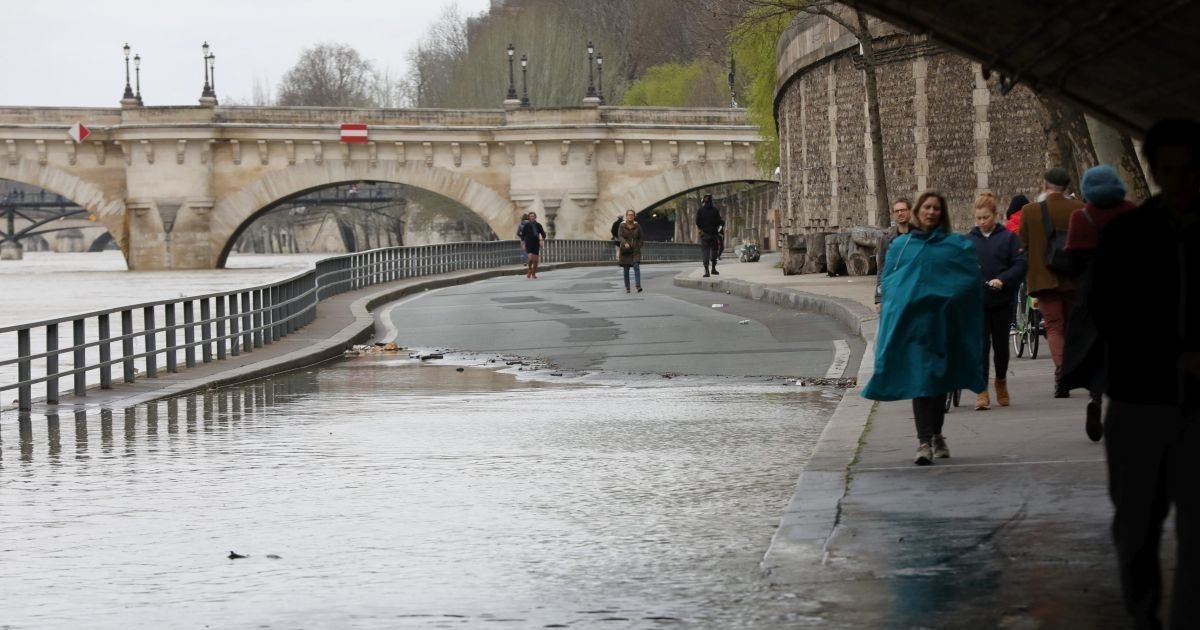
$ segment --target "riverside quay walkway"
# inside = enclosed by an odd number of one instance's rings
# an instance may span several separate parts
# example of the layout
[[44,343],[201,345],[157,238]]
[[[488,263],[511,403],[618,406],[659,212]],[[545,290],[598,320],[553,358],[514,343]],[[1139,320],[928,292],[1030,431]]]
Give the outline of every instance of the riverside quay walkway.
[[[1044,353],[1040,359],[1011,358],[1009,380],[1013,405],[978,412],[966,403],[947,414],[945,432],[953,458],[922,468],[911,463],[917,445],[910,402],[872,403],[859,394],[874,369],[871,356],[863,358],[856,387],[847,391],[802,475],[762,566],[773,588],[793,594],[795,605],[785,613],[799,626],[873,628],[1129,628],[1123,611],[1110,532],[1112,508],[1108,497],[1103,445],[1089,441],[1084,432],[1085,396],[1053,399],[1053,363]],[[676,284],[823,310],[862,333],[872,355],[875,332],[874,277],[783,276],[766,256],[762,263],[723,265],[720,278],[702,278],[699,266],[675,279]],[[1174,568],[1174,536],[1169,530],[1161,554],[1169,576]]]
[[[1013,406],[977,412],[965,406],[948,413],[945,432],[954,457],[924,468],[911,465],[916,440],[908,402],[874,404],[861,398],[860,389],[871,373],[876,318],[872,303],[874,278],[830,278],[823,275],[783,276],[767,255],[761,263],[724,264],[719,277],[702,278],[699,265],[674,277],[678,286],[772,302],[830,315],[864,339],[867,348],[858,372],[858,386],[847,390],[800,477],[761,565],[766,587],[782,596],[769,599],[782,627],[859,628],[993,628],[1125,628],[1109,531],[1111,508],[1107,495],[1102,446],[1089,441],[1083,432],[1085,398],[1053,399],[1050,359],[1013,358],[1010,371]],[[307,324],[258,347],[234,355],[187,368],[103,390],[85,382],[86,396],[63,396],[58,404],[122,407],[202,388],[246,380],[339,355],[350,343],[369,337],[374,323],[371,308],[416,291],[467,282],[493,275],[520,273],[519,259],[499,258],[504,263],[485,271],[449,267],[427,277],[389,278],[385,284],[355,287],[327,265],[311,272],[342,283],[343,291],[308,305]],[[660,257],[675,261],[699,259],[694,246],[678,246]],[[596,264],[611,264],[611,249],[603,241],[592,254]],[[1168,571],[1173,570],[1173,537],[1170,533],[1162,554]],[[247,327],[216,335],[239,341]],[[281,320],[258,323],[251,317],[250,332]],[[49,405],[42,399],[29,405],[35,413]],[[363,269],[375,264],[359,259],[352,267]],[[124,368],[121,357],[108,360]]]

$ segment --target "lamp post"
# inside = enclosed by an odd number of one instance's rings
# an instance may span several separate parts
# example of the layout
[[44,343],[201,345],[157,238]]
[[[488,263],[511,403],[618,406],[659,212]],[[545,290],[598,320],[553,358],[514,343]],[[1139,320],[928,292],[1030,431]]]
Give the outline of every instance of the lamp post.
[[214,99],[217,97],[215,89],[215,54],[210,54],[208,57],[208,64],[209,72],[211,76],[211,88],[212,96]]
[[140,93],[140,62],[141,64],[140,54],[136,54],[134,58],[135,76],[135,82],[136,88],[135,97],[139,106],[145,105]]
[[515,50],[511,42],[506,48],[508,68],[508,87],[505,101],[518,101],[518,96],[515,88],[513,66]]
[[728,85],[730,90],[731,100],[731,108],[736,108],[738,107],[735,83],[735,77],[736,67],[734,58],[730,57],[730,67],[728,75]]
[[585,100],[590,99],[597,99],[597,94],[594,86],[593,77],[593,59],[594,47],[591,41],[587,42],[588,64],[588,85]]
[[599,101],[601,105],[605,105],[605,100],[603,91],[602,66],[604,58],[602,54],[598,54],[596,58],[598,84],[597,89]]
[[126,82],[122,101],[131,100],[136,99],[131,85],[129,68],[130,52],[131,48],[127,42],[123,48],[124,53]]
[[204,73],[204,83],[201,96],[202,99],[215,98],[215,95],[209,81],[209,67],[210,61],[209,54],[210,48],[206,41],[202,45]]
[[527,69],[528,61],[527,57],[524,53],[519,61],[522,69],[522,90],[521,107],[530,107],[530,101],[528,97],[527,84]]

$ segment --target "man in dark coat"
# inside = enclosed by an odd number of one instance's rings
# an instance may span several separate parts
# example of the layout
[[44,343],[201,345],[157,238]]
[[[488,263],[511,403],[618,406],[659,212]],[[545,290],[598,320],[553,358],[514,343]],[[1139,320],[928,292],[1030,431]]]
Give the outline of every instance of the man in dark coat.
[[1164,521],[1173,502],[1176,521],[1177,553],[1170,628],[1200,628],[1200,523],[1200,494],[1194,484],[1200,453],[1200,124],[1193,120],[1165,120],[1154,125],[1145,137],[1143,151],[1154,179],[1163,191],[1135,210],[1115,218],[1103,229],[1093,261],[1093,274],[1104,281],[1092,284],[1089,305],[1107,352],[1105,392],[1109,398],[1104,429],[1110,495],[1115,508],[1112,528],[1125,608],[1137,628],[1162,628],[1157,616],[1161,594],[1159,547]]
[[716,267],[720,249],[720,230],[726,224],[719,211],[713,204],[711,195],[706,194],[702,198],[702,203],[696,214],[695,223],[700,233],[700,243],[702,247],[702,258],[705,272],[703,277],[710,277],[710,264],[712,274],[719,275]]

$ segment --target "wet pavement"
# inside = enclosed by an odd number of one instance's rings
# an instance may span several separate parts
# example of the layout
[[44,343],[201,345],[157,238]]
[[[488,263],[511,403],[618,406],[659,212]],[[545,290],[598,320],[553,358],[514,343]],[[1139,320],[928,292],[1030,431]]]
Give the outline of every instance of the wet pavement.
[[688,267],[680,265],[645,265],[642,269],[644,293],[624,293],[619,267],[565,269],[542,273],[537,280],[513,275],[430,292],[376,314],[384,323],[377,332],[377,339],[406,345],[433,346],[483,353],[506,353],[543,360],[556,368],[575,371],[599,370],[609,373],[825,377],[840,353],[836,376],[854,373],[865,343],[831,318],[724,294],[709,294],[672,285],[673,277]]

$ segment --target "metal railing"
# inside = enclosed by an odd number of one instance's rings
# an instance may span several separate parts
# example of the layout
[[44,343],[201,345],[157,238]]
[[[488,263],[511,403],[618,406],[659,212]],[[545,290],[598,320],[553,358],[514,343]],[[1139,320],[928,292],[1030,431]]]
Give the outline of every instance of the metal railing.
[[[163,369],[169,373],[245,353],[267,346],[313,321],[318,303],[337,294],[395,281],[471,269],[485,269],[522,264],[523,251],[518,241],[491,241],[380,249],[319,260],[313,269],[276,283],[225,292],[143,303],[0,328],[0,338],[16,335],[16,357],[0,357],[0,380],[16,368],[16,382],[0,382],[0,393],[16,389],[18,410],[31,410],[36,387],[43,389],[46,403],[57,404],[62,394],[61,381],[71,381],[70,395],[85,396],[89,387],[113,388],[115,369],[121,382],[132,383],[140,376],[156,378]],[[548,240],[542,250],[542,261],[549,263],[613,263],[615,252],[610,241]],[[644,262],[672,262],[697,260],[700,254],[698,245],[654,242],[643,246]]]

